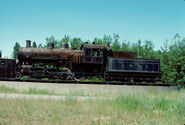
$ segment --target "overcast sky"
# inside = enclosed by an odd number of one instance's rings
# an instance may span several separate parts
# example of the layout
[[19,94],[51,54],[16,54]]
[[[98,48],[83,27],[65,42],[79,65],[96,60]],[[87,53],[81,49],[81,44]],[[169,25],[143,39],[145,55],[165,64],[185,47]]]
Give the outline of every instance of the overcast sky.
[[80,37],[84,40],[93,40],[94,37],[98,37],[102,38],[104,34],[111,35],[117,32],[120,36],[120,41],[127,40],[131,42],[135,42],[139,39],[144,41],[145,39],[150,40],[154,43],[155,49],[159,49],[163,44],[164,41],[173,37],[177,33],[182,36],[185,36],[185,0],[0,0],[0,48],[3,52],[3,57],[6,56],[11,57],[11,53],[12,53],[15,42],[19,42],[20,46],[25,46],[25,40],[30,40],[35,41],[39,43],[45,43],[45,38],[53,35],[57,40],[61,39],[64,35],[68,35],[72,37]]

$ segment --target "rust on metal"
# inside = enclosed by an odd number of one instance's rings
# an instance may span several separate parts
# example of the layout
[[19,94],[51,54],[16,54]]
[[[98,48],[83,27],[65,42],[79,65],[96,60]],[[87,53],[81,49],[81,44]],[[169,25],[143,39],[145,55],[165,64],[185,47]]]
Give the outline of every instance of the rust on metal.
[[71,59],[71,62],[74,63],[83,63],[84,61],[84,55],[83,51],[75,51]]
[[57,57],[62,61],[64,59],[72,58],[72,61],[77,62],[82,62],[83,60],[83,51],[81,50],[75,50],[61,49],[57,49],[41,48],[29,48],[21,47],[19,51],[19,55],[23,55],[20,58],[23,56],[28,59],[32,57],[32,58],[37,57],[38,60],[43,58],[45,59],[51,57]]
[[134,52],[130,52],[118,51],[114,51],[113,53],[113,57],[117,57],[128,58],[136,58],[137,54]]
[[94,44],[96,45],[92,44],[83,44],[84,49],[85,48],[94,49],[107,49],[108,50],[112,48],[107,45],[98,45]]

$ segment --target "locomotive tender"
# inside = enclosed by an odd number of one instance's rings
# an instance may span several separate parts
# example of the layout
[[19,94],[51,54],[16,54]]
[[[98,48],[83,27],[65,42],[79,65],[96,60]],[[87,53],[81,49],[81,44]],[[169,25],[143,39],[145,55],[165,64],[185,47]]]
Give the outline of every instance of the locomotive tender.
[[14,59],[1,58],[2,52],[0,49],[0,79],[11,79],[15,78],[16,72],[16,60]]
[[[31,48],[31,41],[27,39],[26,47],[21,47],[18,53],[18,61],[16,65],[16,78],[20,79],[24,75],[39,79],[43,78],[58,79],[63,79],[67,80],[69,79],[80,80],[81,78],[98,76],[107,80],[132,81],[130,80],[137,81],[142,81],[153,82],[160,79],[161,74],[160,69],[160,60],[156,59],[146,59],[136,58],[136,53],[130,52],[116,51],[112,51],[110,45],[100,45],[83,43],[80,50],[72,49],[68,49],[68,44],[62,44],[62,48],[54,48],[54,43],[48,43],[48,48]],[[0,63],[0,68],[4,67]],[[3,70],[0,70],[1,75]]]

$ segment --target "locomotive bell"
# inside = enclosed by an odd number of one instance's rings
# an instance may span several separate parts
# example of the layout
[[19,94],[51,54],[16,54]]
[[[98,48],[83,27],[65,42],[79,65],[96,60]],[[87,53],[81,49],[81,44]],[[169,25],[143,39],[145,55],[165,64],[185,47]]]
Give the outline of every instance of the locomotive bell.
[[68,49],[68,44],[66,43],[61,43],[61,49]]
[[54,47],[54,43],[53,42],[49,42],[48,44],[48,48],[51,49],[55,48]]
[[31,47],[31,40],[26,40],[26,48],[27,48]]

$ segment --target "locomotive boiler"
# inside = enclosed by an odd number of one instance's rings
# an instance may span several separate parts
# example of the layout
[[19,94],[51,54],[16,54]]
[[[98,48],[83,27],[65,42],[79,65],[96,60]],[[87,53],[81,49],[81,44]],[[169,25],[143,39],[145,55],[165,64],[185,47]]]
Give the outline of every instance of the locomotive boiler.
[[69,50],[67,44],[63,44],[63,47],[59,49],[55,49],[54,47],[54,43],[48,43],[48,48],[32,48],[31,45],[31,41],[27,40],[26,43],[27,41],[26,47],[22,47],[19,49],[18,56],[18,60],[17,67],[18,71],[17,73],[17,77],[21,77],[23,75],[28,75],[34,77],[54,77],[58,78],[71,75],[71,69],[74,69],[73,66],[74,63],[81,63],[83,59],[84,54],[83,51],[79,50]]

